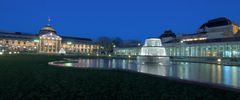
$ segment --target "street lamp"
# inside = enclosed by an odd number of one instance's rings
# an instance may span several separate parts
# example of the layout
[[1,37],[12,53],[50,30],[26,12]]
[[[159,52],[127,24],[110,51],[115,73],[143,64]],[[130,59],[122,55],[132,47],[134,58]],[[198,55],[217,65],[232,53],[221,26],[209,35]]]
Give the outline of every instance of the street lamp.
[[138,43],[138,47],[139,46],[142,44]]

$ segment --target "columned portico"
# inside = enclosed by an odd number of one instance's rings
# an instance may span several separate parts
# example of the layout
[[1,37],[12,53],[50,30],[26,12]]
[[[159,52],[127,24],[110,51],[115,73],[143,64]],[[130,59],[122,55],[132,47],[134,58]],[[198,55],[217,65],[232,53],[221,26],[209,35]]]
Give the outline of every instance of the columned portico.
[[58,53],[61,47],[60,48],[61,44],[61,37],[58,36],[51,32],[40,36],[39,39],[40,37],[39,45],[40,43],[39,48],[40,48],[39,52],[42,53]]
[[61,47],[61,42],[62,38],[61,37],[57,35],[56,31],[49,25],[48,25],[44,27],[40,30],[39,37],[39,53],[58,53],[60,51]]

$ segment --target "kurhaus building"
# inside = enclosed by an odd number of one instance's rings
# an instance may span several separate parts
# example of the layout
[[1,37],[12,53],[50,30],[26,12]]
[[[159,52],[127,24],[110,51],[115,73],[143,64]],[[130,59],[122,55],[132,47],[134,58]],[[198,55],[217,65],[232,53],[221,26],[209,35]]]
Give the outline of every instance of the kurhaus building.
[[[222,18],[218,18],[207,21],[207,22],[200,26],[196,33],[192,34],[176,34],[170,30],[165,31],[160,37],[162,41],[164,46],[166,47],[166,51],[168,56],[172,56],[203,57],[218,57],[235,58],[239,58],[240,56],[240,35],[239,28],[238,24],[232,21],[227,18],[221,17]],[[137,47],[133,47],[131,48],[116,48],[113,52],[117,55],[137,55],[141,48]]]
[[45,26],[46,27],[41,28],[38,34],[32,34],[17,32],[12,33],[10,32],[0,32],[0,50],[1,48],[0,52],[3,53],[10,53],[8,54],[17,53],[39,53],[56,54],[60,53],[75,54],[97,54],[100,47],[91,40],[92,39],[75,37],[59,36],[56,31],[56,30],[49,25]]

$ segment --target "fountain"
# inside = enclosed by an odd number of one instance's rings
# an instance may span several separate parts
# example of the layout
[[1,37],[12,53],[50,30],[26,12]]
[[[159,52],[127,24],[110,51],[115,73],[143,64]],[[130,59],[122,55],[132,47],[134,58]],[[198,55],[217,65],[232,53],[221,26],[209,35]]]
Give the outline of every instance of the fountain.
[[144,45],[141,49],[139,54],[137,58],[138,63],[143,64],[153,64],[168,65],[169,63],[169,58],[166,54],[165,48],[163,47],[160,39],[158,38],[149,38],[145,40],[145,44]]

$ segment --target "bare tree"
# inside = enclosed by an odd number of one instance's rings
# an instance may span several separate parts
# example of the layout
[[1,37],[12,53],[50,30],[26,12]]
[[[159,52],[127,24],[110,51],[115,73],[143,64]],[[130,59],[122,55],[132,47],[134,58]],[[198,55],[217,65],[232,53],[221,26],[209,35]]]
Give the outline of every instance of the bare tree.
[[136,47],[140,45],[141,45],[141,41],[137,40],[128,40],[124,42],[124,47]]
[[123,45],[123,40],[121,38],[117,37],[112,40],[112,44],[117,47],[122,47]]
[[101,46],[100,49],[100,53],[103,54],[107,54],[111,52],[112,50],[112,46],[111,39],[107,37],[103,36],[104,37],[100,37],[97,39],[97,43]]

